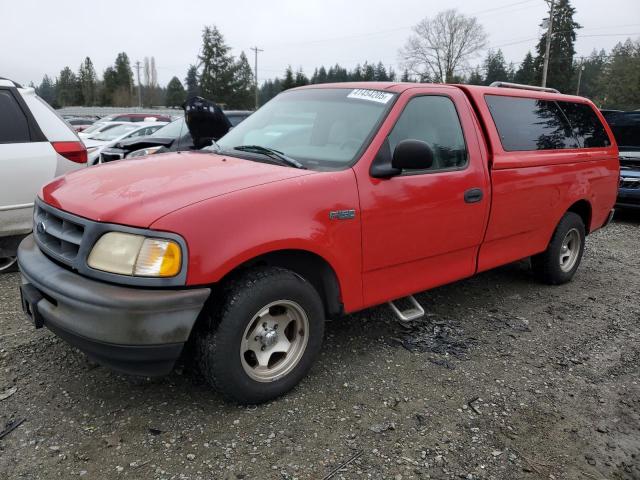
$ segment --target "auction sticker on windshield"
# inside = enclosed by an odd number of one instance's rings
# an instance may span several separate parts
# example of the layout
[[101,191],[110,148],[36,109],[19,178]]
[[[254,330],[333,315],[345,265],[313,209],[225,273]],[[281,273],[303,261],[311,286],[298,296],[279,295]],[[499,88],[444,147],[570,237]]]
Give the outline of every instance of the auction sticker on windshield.
[[393,98],[393,94],[379,91],[375,90],[361,89],[354,89],[348,94],[347,98],[358,99],[372,101],[379,103],[385,104]]

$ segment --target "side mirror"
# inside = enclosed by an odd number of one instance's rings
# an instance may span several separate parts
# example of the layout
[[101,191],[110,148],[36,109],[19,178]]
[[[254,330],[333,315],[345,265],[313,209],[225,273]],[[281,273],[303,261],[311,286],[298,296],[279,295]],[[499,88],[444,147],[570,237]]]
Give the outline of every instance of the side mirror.
[[433,152],[430,146],[424,141],[410,139],[406,139],[398,143],[393,153],[392,164],[393,169],[406,170],[418,170],[429,169],[433,164]]

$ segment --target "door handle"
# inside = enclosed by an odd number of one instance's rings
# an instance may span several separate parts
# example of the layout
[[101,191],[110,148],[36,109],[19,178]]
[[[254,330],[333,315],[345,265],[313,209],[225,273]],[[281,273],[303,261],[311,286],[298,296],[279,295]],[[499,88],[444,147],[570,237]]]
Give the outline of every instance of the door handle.
[[464,197],[464,201],[467,203],[476,203],[481,201],[483,197],[483,193],[482,189],[478,188],[473,188],[466,191],[465,190]]

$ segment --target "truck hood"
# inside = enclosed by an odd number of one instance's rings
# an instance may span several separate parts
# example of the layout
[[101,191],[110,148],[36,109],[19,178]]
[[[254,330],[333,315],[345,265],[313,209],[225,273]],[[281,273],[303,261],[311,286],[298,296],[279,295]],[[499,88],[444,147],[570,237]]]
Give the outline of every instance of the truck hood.
[[156,154],[139,160],[120,161],[80,170],[57,179],[43,187],[40,196],[46,203],[60,209],[92,220],[141,227],[147,227],[164,215],[200,201],[265,184],[307,175],[315,172],[207,153],[187,152]]

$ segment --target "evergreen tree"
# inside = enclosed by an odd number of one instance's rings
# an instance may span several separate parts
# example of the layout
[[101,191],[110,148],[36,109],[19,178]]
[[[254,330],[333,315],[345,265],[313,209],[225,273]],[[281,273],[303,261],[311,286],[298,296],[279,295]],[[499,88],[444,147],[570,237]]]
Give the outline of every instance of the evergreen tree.
[[374,66],[365,62],[364,66],[363,67],[362,80],[365,81],[374,81],[376,76],[376,74]]
[[321,66],[317,74],[316,83],[326,83],[328,82],[327,77],[327,72],[324,66]]
[[285,72],[285,76],[281,83],[282,89],[283,91],[288,89],[293,88],[297,85],[296,84],[293,72],[291,66],[288,66]]
[[627,110],[637,109],[640,104],[640,41],[633,42],[630,38],[624,44],[619,43],[612,49],[610,63],[607,69],[606,82],[607,87],[605,101],[605,105],[609,108],[613,108]]
[[241,53],[234,69],[233,95],[230,107],[240,109],[252,109],[255,105],[255,79],[253,71],[244,52]]
[[60,107],[72,106],[78,104],[80,99],[79,91],[79,87],[76,75],[74,73],[69,67],[65,67],[60,73],[57,83],[57,102]]
[[185,77],[186,91],[187,98],[191,98],[200,95],[199,81],[198,77],[197,68],[195,65],[190,65],[188,69],[186,79]]
[[40,84],[36,89],[37,94],[51,106],[57,106],[57,100],[56,87],[54,82],[45,74]]
[[295,75],[295,86],[297,87],[307,85],[309,84],[309,80],[304,73],[302,69],[303,68],[299,68]]
[[168,107],[177,107],[181,106],[184,102],[186,98],[186,92],[182,84],[178,78],[175,75],[169,82],[166,89],[165,104]]
[[484,84],[489,85],[496,81],[508,81],[509,77],[509,73],[506,64],[502,51],[499,49],[495,52],[490,49],[484,62],[484,67],[485,73]]
[[96,73],[90,58],[87,56],[80,66],[78,75],[78,79],[81,95],[81,101],[84,106],[94,106],[97,100],[97,78]]
[[534,85],[536,82],[536,72],[534,63],[534,59],[530,51],[525,56],[523,61],[514,76],[514,80],[516,83],[528,85]]
[[582,69],[580,77],[580,89],[579,94],[589,98],[598,104],[603,103],[608,83],[605,77],[608,64],[608,58],[606,53],[603,49],[598,53],[595,49],[588,57],[577,62],[574,69],[575,73],[573,83],[577,90],[578,78],[578,72]]
[[[576,36],[576,32],[581,26],[572,19],[576,11],[571,5],[569,0],[559,0],[555,6],[553,18],[553,32],[551,40],[550,51],[547,74],[547,87],[556,88],[565,94],[576,90],[572,88],[574,47]],[[535,59],[536,83],[541,84],[547,34],[546,25],[542,23],[544,31],[536,48],[538,54]]]
[[200,79],[200,84],[201,94],[208,99],[226,105],[233,101],[234,61],[230,53],[230,47],[226,44],[223,36],[216,26],[207,27],[203,29],[202,40],[203,44],[199,58],[201,70]]
[[114,67],[116,87],[112,95],[112,102],[114,106],[129,106],[132,104],[133,84],[133,74],[128,56],[125,52],[122,52],[117,55]]
[[360,64],[357,64],[355,68],[350,72],[347,73],[348,81],[352,81],[356,82],[364,80],[363,69]]
[[107,67],[104,72],[103,77],[103,86],[102,90],[101,101],[102,105],[106,106],[110,106],[114,105],[114,95],[118,87],[118,80],[116,70],[112,67]]
[[413,81],[410,76],[408,69],[404,69],[403,73],[400,80],[402,82],[411,82]]
[[484,85],[485,83],[484,79],[481,73],[479,68],[475,68],[470,74],[468,79],[464,82],[470,85]]
[[383,62],[378,62],[374,69],[374,79],[377,81],[389,81],[390,79],[389,75],[387,73],[386,69],[382,63]]

